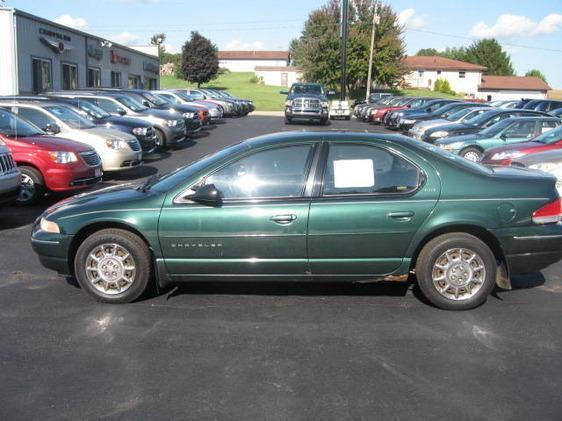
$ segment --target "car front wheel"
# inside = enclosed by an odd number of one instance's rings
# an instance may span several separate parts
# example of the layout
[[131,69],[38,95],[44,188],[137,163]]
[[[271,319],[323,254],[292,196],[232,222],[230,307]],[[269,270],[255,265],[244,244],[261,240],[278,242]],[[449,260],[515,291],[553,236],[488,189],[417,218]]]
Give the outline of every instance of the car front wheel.
[[489,247],[479,239],[467,233],[452,233],[439,236],[428,242],[423,248],[418,257],[416,267],[416,275],[418,284],[424,296],[434,305],[440,308],[450,310],[467,310],[481,305],[492,291],[495,285],[496,271],[496,259]]
[[473,147],[469,147],[461,151],[460,155],[464,158],[471,161],[476,162],[480,162],[482,158],[482,152],[478,149]]
[[105,229],[97,232],[85,239],[78,249],[74,261],[74,272],[80,286],[98,301],[109,303],[128,303],[138,299],[149,286],[152,276],[152,268],[150,251],[144,241],[131,232],[119,229]]
[[19,168],[21,172],[21,187],[16,202],[17,204],[22,206],[31,205],[35,203],[45,195],[45,189],[44,180],[40,171],[32,167],[23,166]]

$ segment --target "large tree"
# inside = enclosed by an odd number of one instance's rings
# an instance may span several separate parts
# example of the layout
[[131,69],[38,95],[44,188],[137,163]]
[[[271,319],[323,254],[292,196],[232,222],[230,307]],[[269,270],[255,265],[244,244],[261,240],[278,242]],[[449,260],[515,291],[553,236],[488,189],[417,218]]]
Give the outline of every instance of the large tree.
[[439,56],[451,59],[463,61],[467,61],[466,52],[466,47],[448,47],[443,51],[439,51],[434,48],[423,48],[418,51],[416,55],[419,56]]
[[[321,82],[332,88],[338,88],[341,75],[340,50],[341,46],[340,33],[341,4],[339,0],[330,0],[327,4],[312,12],[305,24],[301,36],[291,42],[290,50],[293,63],[304,69],[304,78],[309,81]],[[406,71],[401,64],[406,51],[402,37],[403,28],[398,24],[396,15],[390,6],[384,5],[379,10],[380,20],[376,28],[376,39],[373,66],[373,77],[375,82],[382,85],[393,86],[400,84]],[[373,2],[361,0],[350,0],[347,69],[347,88],[365,87],[367,79],[371,29],[374,11]]]
[[525,75],[525,76],[532,77],[537,77],[541,79],[545,82],[547,83],[547,81],[546,77],[540,70],[536,69],[532,69],[528,71],[527,71]]
[[165,51],[165,47],[162,45],[166,39],[166,34],[164,33],[158,33],[153,35],[152,35],[150,39],[150,44],[153,45],[157,45],[158,47],[159,53],[159,57],[163,56],[162,55]]
[[219,65],[217,49],[211,42],[211,41],[195,31],[191,33],[191,37],[183,46],[182,51],[181,68],[178,75],[183,79],[193,83],[197,83],[198,88],[202,83],[206,83],[216,77],[219,69]]
[[466,61],[484,66],[488,69],[486,74],[490,75],[511,76],[515,75],[509,54],[503,50],[498,41],[494,39],[485,39],[478,41],[476,41],[466,49]]

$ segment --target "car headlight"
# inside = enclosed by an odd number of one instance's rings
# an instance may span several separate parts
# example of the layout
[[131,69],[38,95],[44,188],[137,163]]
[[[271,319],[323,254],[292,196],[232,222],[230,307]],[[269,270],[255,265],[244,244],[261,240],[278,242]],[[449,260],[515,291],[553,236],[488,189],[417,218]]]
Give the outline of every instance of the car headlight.
[[174,127],[178,125],[180,120],[167,120],[167,125],[170,127]]
[[136,127],[138,128],[133,128],[132,133],[132,134],[137,135],[145,136],[147,134],[148,130],[148,128],[144,127]]
[[126,143],[124,141],[117,139],[107,139],[106,142],[107,147],[116,150],[120,150],[125,148],[126,147]]
[[441,143],[437,145],[442,149],[447,150],[457,150],[463,147],[463,142],[454,142],[452,143]]
[[285,102],[285,106],[289,106],[289,107],[293,105],[293,101],[291,100],[286,100]]
[[323,101],[322,103],[321,101],[321,106],[325,108],[326,108],[330,105],[329,104],[327,101]]
[[184,118],[192,119],[194,117],[194,113],[192,112],[186,112],[182,114]]
[[40,221],[40,227],[41,231],[49,233],[56,233],[56,234],[60,233],[60,229],[58,225],[54,222],[50,221],[43,217]]
[[52,160],[56,163],[61,164],[67,164],[78,161],[77,156],[72,152],[60,151],[56,151],[54,152],[49,152],[49,155]]
[[410,119],[403,119],[402,122],[404,124],[413,124],[417,121]]
[[400,116],[400,117],[404,116],[404,112],[399,112],[397,113],[393,113],[396,115]]
[[443,130],[439,131],[437,131],[430,134],[429,136],[432,138],[437,138],[444,137],[448,136],[449,133],[447,131]]
[[505,152],[499,152],[494,154],[491,158],[491,160],[495,160],[514,159],[526,155],[519,151],[507,151]]

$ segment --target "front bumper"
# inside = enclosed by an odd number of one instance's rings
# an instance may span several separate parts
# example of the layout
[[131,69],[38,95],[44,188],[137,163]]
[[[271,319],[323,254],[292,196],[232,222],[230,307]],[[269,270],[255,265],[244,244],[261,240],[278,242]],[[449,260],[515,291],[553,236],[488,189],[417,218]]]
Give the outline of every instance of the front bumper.
[[157,146],[158,140],[156,134],[151,134],[153,135],[145,136],[141,135],[135,136],[139,143],[140,143],[144,155],[154,152]]
[[31,241],[32,248],[37,254],[41,264],[48,269],[53,270],[63,275],[70,275],[72,271],[68,259],[69,251],[73,236],[69,235],[65,235],[48,233],[39,230],[39,226],[40,216],[35,222],[32,230]]
[[122,171],[142,164],[142,151],[136,152],[129,149],[117,150],[109,150],[102,155],[101,154],[103,169],[103,171]]
[[510,228],[494,230],[492,232],[499,240],[502,246],[509,268],[510,274],[515,274],[526,273],[541,270],[561,260],[562,260],[562,224],[557,224],[539,225],[522,228]]
[[77,166],[65,168],[65,167],[47,169],[44,174],[47,188],[52,191],[57,191],[61,192],[66,191],[70,191],[82,189],[95,184],[101,181],[103,173],[101,167],[91,167],[84,165],[77,165]]
[[313,109],[287,107],[285,107],[285,117],[288,118],[306,120],[324,120],[328,119],[329,115],[327,108]]

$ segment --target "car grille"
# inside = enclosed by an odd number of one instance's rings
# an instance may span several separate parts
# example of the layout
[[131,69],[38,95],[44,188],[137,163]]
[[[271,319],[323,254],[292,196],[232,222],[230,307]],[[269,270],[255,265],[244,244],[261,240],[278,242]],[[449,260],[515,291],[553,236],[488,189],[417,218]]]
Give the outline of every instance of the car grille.
[[129,140],[128,143],[131,149],[136,152],[141,151],[141,146],[139,142],[135,139],[136,140]]
[[0,175],[2,175],[13,171],[16,167],[16,166],[11,155],[12,154],[0,154]]
[[80,155],[84,161],[88,166],[95,167],[99,166],[101,163],[101,159],[97,152],[93,151],[87,151],[89,152],[84,152],[80,153]]
[[315,109],[319,109],[320,107],[320,101],[317,99],[300,98],[296,98],[294,101],[294,107],[296,108]]

